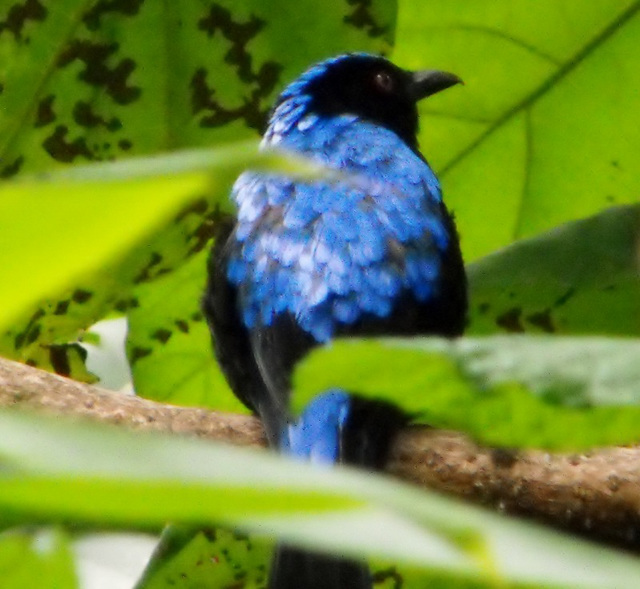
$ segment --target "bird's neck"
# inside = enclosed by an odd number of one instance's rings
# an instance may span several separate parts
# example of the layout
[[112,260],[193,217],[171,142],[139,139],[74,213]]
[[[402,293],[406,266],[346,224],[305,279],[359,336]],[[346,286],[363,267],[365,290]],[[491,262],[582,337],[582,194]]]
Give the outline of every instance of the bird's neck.
[[281,103],[273,114],[262,142],[262,147],[283,149],[305,155],[321,164],[341,169],[361,170],[362,166],[371,161],[372,153],[379,159],[383,151],[387,150],[389,158],[400,157],[411,154],[422,158],[417,149],[417,142],[408,143],[397,135],[394,131],[353,114],[326,115],[309,112],[303,97],[296,97]]

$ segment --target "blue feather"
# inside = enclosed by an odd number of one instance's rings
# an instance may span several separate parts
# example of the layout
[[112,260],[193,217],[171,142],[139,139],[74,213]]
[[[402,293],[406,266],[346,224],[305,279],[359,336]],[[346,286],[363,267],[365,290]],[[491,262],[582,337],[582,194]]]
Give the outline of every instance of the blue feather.
[[332,389],[322,394],[317,396],[306,406],[304,411],[296,422],[288,425],[285,433],[282,437],[281,448],[284,452],[298,458],[302,458],[317,464],[334,464],[338,461],[341,431],[345,424],[348,416],[351,403],[350,396],[344,391],[340,389]]

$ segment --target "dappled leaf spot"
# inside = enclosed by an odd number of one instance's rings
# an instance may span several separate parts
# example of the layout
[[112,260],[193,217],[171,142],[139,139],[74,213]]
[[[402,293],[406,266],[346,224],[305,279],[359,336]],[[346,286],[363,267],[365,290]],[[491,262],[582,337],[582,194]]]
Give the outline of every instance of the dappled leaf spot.
[[130,58],[123,58],[113,67],[107,66],[107,61],[113,61],[113,57],[119,49],[118,43],[102,43],[83,40],[74,40],[66,48],[58,58],[58,67],[65,68],[77,60],[84,64],[84,68],[79,75],[79,79],[96,88],[102,88],[116,103],[125,105],[139,98],[142,90],[138,86],[129,85],[129,78],[136,67],[135,61]]
[[0,178],[6,179],[11,177],[17,174],[20,170],[24,161],[24,156],[18,156],[13,162],[7,165],[3,166],[0,170]]
[[525,331],[521,323],[522,308],[517,307],[513,307],[503,313],[496,318],[496,325],[510,333],[520,333]]
[[526,316],[526,320],[533,325],[540,328],[543,332],[550,333],[555,332],[555,328],[553,323],[551,314],[552,310],[548,308],[540,312],[536,312],[529,314],[531,315]]
[[152,353],[152,348],[146,348],[135,346],[130,348],[129,354],[128,354],[130,362],[133,368],[138,361],[148,356]]
[[0,35],[6,30],[12,33],[16,41],[23,41],[23,29],[28,21],[43,21],[47,15],[47,9],[37,0],[26,0],[23,2],[16,2],[11,5],[4,20],[0,21]]
[[70,163],[80,156],[86,160],[93,160],[97,158],[92,150],[90,150],[84,137],[79,137],[71,141],[66,138],[70,130],[65,125],[58,125],[53,134],[46,138],[42,145],[48,154],[53,158],[58,161],[66,163]]
[[98,30],[100,26],[102,17],[110,13],[115,14],[119,14],[127,16],[133,16],[137,15],[144,0],[99,0],[83,15],[83,20],[89,30],[94,31]]
[[92,110],[92,105],[86,102],[78,101],[75,106],[73,112],[74,121],[79,125],[87,128],[91,128],[101,126],[110,131],[118,131],[122,126],[121,121],[115,117],[114,117],[107,121],[107,120]]
[[55,98],[55,94],[51,94],[39,100],[36,116],[36,120],[34,124],[35,127],[42,127],[54,122],[56,119],[56,115],[53,106]]
[[365,30],[370,37],[379,37],[384,35],[388,35],[392,37],[393,33],[389,22],[380,22],[372,10],[373,8],[373,0],[347,0],[348,5],[353,6],[353,11],[347,15],[343,19],[346,24],[354,26],[355,28]]

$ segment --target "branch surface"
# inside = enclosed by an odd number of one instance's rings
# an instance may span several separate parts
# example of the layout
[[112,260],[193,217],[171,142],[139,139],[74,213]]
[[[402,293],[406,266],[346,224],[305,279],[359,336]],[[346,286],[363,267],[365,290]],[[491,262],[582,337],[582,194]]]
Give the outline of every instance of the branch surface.
[[[640,448],[606,448],[581,454],[551,454],[539,451],[506,451],[478,446],[462,434],[423,427],[409,427],[396,439],[387,468],[389,473],[408,482],[490,506],[504,512],[530,517],[598,539],[623,545],[635,549],[640,548]],[[259,420],[254,417],[162,404],[137,397],[109,391],[74,381],[15,362],[0,358],[0,405],[32,409],[51,414],[78,417],[139,430],[153,430],[213,439],[238,445],[265,446],[266,442]]]

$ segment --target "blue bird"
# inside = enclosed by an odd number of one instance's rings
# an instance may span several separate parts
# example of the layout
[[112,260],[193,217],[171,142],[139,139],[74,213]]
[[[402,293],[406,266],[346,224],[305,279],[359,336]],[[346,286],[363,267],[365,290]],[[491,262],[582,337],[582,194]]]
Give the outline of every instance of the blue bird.
[[[307,407],[298,421],[292,420],[288,408],[291,374],[295,365],[310,349],[341,335],[369,336],[434,334],[451,337],[462,334],[467,310],[466,278],[454,221],[443,203],[440,184],[419,149],[417,101],[461,82],[456,75],[439,71],[406,72],[382,57],[365,54],[345,54],[316,64],[288,86],[275,102],[262,143],[264,149],[278,149],[308,158],[334,172],[318,179],[293,179],[277,172],[245,172],[237,179],[231,195],[237,206],[237,218],[221,224],[210,258],[203,308],[211,330],[215,353],[236,396],[261,417],[271,445],[300,459],[323,464],[343,463],[381,469],[394,434],[406,423],[406,416],[394,406],[337,390],[321,393]],[[306,552],[287,546],[277,549],[268,583],[271,589],[299,588],[365,589],[373,584],[364,563]]]

